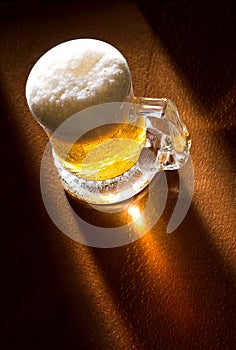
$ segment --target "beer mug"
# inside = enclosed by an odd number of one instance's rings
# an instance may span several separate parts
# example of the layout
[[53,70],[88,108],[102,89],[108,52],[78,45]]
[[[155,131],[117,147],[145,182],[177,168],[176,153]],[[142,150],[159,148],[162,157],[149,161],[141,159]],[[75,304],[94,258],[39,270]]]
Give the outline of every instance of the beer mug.
[[37,61],[29,74],[26,85],[26,97],[29,108],[32,114],[46,132],[51,143],[54,162],[63,186],[67,193],[78,200],[93,204],[111,204],[125,201],[143,190],[152,180],[158,171],[178,169],[184,165],[188,159],[191,143],[187,129],[180,117],[176,106],[169,98],[155,98],[135,97],[132,86],[131,76],[127,62],[121,53],[115,48],[109,44],[95,39],[76,39],[58,45],[50,50]]

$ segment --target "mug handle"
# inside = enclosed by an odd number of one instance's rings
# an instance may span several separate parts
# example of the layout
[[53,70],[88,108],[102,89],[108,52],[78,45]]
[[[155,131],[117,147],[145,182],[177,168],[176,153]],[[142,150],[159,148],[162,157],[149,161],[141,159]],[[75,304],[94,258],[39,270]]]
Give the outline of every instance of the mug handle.
[[147,131],[147,144],[146,146],[156,154],[155,165],[156,171],[161,170],[173,170],[178,169],[184,165],[188,160],[191,143],[189,133],[186,126],[182,120],[175,104],[169,98],[147,98],[142,97],[138,98],[135,98],[135,116],[143,116],[145,119]]

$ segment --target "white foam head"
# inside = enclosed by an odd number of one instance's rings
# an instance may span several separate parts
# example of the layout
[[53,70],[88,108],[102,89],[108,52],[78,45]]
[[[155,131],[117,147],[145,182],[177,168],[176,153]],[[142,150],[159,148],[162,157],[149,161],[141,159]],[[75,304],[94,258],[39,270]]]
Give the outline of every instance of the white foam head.
[[103,103],[124,101],[130,88],[131,83],[128,65],[125,59],[119,51],[108,43],[93,39],[75,39],[58,45],[47,52],[36,62],[29,75],[26,85],[26,98],[30,109],[40,123],[50,130],[54,130],[65,120],[72,115],[88,107]]

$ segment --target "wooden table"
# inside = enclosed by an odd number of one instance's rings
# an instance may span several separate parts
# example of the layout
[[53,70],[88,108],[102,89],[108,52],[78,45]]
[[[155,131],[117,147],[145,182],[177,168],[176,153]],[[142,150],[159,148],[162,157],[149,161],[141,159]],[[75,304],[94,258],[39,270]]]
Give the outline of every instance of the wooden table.
[[[233,60],[233,9],[223,1],[210,4],[205,2],[157,1],[155,5],[147,1],[87,1],[75,2],[0,2],[0,16],[1,142],[2,199],[1,268],[1,312],[0,345],[2,349],[96,349],[100,350],[129,349],[208,349],[231,350],[236,347],[235,283],[235,125],[233,85],[234,81]],[[141,238],[132,243],[115,248],[96,248],[83,245],[67,237],[51,221],[42,201],[39,178],[41,160],[47,141],[46,135],[30,114],[25,101],[25,83],[30,70],[38,58],[53,46],[65,41],[85,37],[96,38],[110,43],[119,49],[127,59],[131,71],[135,96],[168,97],[175,102],[191,134],[192,142],[191,154],[195,173],[195,189],[190,209],[180,226],[171,234],[166,234],[166,228],[177,199],[178,189],[178,172],[166,173],[169,189],[165,210],[153,228]],[[117,226],[119,215],[113,215],[108,225]],[[81,209],[84,220],[91,220],[91,212]],[[106,214],[97,224],[106,227],[108,218]]]

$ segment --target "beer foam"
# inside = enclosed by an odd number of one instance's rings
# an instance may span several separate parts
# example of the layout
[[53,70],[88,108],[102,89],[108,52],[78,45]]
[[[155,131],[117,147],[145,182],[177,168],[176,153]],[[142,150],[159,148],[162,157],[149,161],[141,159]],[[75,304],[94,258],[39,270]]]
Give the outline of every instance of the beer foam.
[[127,62],[120,52],[115,48],[109,44],[95,39],[75,39],[58,45],[47,52],[36,62],[29,75],[26,85],[26,96],[27,102],[31,111],[39,121],[50,130],[54,130],[65,120],[77,112],[89,107],[99,104],[113,102],[123,102],[130,88],[130,74]]

